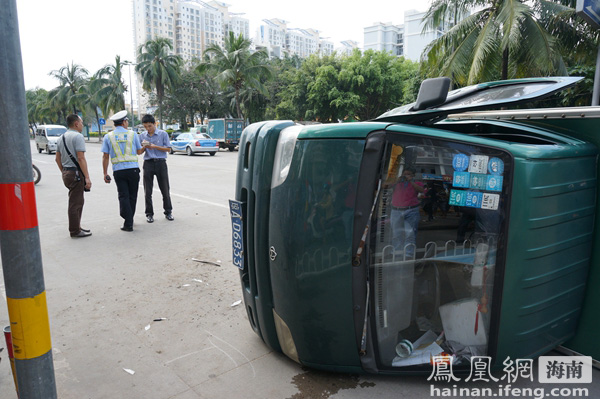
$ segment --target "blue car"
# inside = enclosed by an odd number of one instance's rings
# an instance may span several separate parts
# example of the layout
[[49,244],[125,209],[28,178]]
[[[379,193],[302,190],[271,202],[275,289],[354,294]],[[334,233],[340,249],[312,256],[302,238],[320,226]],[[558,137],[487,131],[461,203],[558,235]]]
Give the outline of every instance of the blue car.
[[197,153],[208,153],[212,156],[215,155],[219,148],[216,140],[211,138],[208,134],[202,133],[197,134],[193,133],[182,133],[175,140],[171,141],[171,153],[180,152],[184,152],[191,156]]

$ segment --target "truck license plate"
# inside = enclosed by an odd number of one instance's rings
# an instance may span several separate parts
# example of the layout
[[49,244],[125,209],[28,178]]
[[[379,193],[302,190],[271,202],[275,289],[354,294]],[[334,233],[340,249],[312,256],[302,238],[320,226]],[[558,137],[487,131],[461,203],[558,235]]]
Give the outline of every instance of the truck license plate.
[[244,267],[244,259],[243,236],[243,226],[242,203],[234,200],[229,200],[231,220],[232,222],[232,244],[233,264],[242,270]]

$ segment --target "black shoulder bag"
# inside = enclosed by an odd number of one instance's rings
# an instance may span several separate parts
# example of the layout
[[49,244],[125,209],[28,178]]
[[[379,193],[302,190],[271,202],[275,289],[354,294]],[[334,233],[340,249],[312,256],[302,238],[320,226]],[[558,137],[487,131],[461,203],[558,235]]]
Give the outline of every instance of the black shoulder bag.
[[62,137],[63,143],[66,151],[72,161],[76,166],[79,172],[83,178],[84,188],[85,193],[90,191],[90,189],[86,188],[85,187],[85,176],[77,160],[72,154],[69,150],[67,144],[66,145],[66,140],[63,133]]

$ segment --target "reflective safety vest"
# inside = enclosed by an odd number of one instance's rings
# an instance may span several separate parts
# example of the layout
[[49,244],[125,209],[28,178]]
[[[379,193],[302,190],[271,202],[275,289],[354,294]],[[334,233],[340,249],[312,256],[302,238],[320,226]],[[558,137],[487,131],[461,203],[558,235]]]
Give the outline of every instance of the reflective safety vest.
[[[132,153],[133,146],[133,142],[135,135],[135,133],[131,131],[128,131],[124,133],[116,133],[113,131],[107,135],[110,140],[115,156],[111,158],[111,163],[113,164],[125,162],[137,162],[138,158],[137,154]],[[125,143],[125,153],[122,152],[119,143]]]

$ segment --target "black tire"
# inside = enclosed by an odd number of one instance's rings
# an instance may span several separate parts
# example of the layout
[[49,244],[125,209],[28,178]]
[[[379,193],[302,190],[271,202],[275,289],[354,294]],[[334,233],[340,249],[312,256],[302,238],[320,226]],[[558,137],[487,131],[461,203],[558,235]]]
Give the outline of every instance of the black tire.
[[52,153],[51,149],[50,151],[48,144],[46,147],[46,151],[48,155],[51,155]]
[[193,149],[192,151],[191,147],[187,146],[189,147],[186,147],[186,154],[189,156],[193,156],[194,154]]
[[41,154],[43,150],[43,149],[36,145],[38,152],[39,153]]
[[228,149],[230,152],[233,152],[235,148],[235,146],[229,146]]
[[169,153],[170,151],[170,154],[174,154],[173,148],[171,146]]
[[41,174],[40,170],[36,166],[32,164],[33,170],[33,178],[34,184],[37,184],[41,179]]
[[214,156],[216,154],[216,150],[215,152],[210,152],[210,156]]

